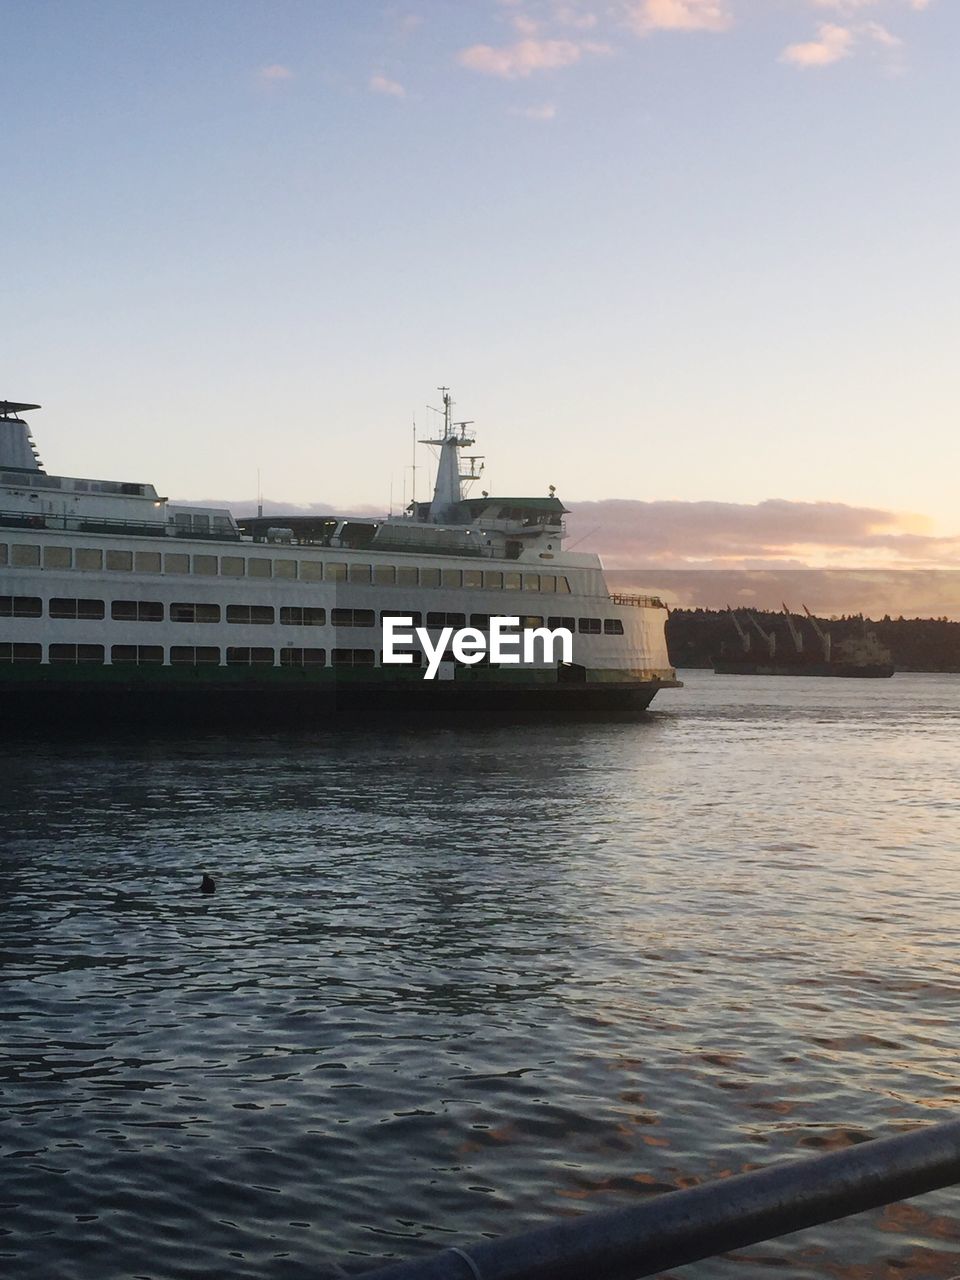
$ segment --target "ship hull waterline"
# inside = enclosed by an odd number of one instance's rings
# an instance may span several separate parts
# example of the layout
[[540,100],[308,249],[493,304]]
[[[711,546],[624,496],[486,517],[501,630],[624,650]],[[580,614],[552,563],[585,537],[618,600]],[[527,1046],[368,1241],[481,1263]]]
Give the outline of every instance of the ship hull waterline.
[[551,680],[498,682],[464,679],[426,681],[421,678],[382,680],[377,672],[312,673],[235,671],[225,667],[206,672],[160,667],[152,672],[101,667],[92,671],[44,666],[29,671],[9,669],[0,680],[3,715],[0,719],[0,735],[54,725],[84,726],[101,733],[121,725],[242,725],[249,729],[288,725],[319,728],[331,723],[374,724],[448,723],[469,726],[488,723],[591,721],[629,721],[642,716],[660,689],[680,687],[680,681],[655,677],[646,680],[566,682],[550,672]]

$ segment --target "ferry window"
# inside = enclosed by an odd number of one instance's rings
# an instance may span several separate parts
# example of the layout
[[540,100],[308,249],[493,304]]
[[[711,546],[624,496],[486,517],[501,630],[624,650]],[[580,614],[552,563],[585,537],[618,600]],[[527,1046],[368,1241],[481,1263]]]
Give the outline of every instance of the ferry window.
[[198,514],[194,513],[192,516],[192,532],[206,535],[210,529],[210,516],[203,514]]
[[104,660],[104,649],[103,645],[87,644],[50,644],[49,649],[49,663],[77,664],[81,663],[102,664]]
[[128,551],[114,550],[108,549],[106,553],[106,569],[112,571],[132,571],[133,567],[133,557],[132,552]]
[[33,618],[42,616],[42,603],[40,598],[25,596],[0,596],[0,617],[26,617]]
[[272,577],[272,565],[271,560],[262,558],[252,558],[247,560],[247,572],[249,577],[266,578]]
[[462,571],[458,569],[443,569],[441,572],[441,585],[445,588],[460,588],[462,584]]
[[[321,581],[323,577],[323,566],[322,562],[316,561],[305,561],[300,563],[300,576],[303,581]],[[330,572],[331,566],[327,565],[327,577],[331,580],[339,580],[332,577]]]
[[137,572],[152,573],[161,573],[161,557],[159,552],[149,551],[137,551],[135,554],[135,568]]
[[375,565],[373,572],[374,583],[377,585],[386,586],[395,585],[396,581],[397,571],[394,566],[386,565]]
[[72,557],[71,549],[67,547],[53,546],[46,546],[44,550],[43,561],[45,569],[62,569],[71,567]]
[[111,663],[115,665],[126,663],[140,665],[163,665],[164,649],[160,646],[113,645],[111,649]]
[[385,618],[403,617],[411,619],[411,627],[419,627],[422,623],[422,614],[418,611],[399,609],[380,611],[381,624]]
[[162,622],[164,615],[163,605],[161,602],[120,600],[111,602],[111,616],[112,620],[129,621]]
[[294,607],[280,607],[280,624],[292,625],[321,626],[326,623],[326,612],[324,608],[310,607]]
[[273,570],[276,577],[288,579],[296,579],[297,575],[297,561],[290,559],[276,559],[273,563]]
[[375,625],[375,614],[374,610],[358,609],[348,609],[340,608],[331,610],[331,621],[333,626],[371,627]]
[[274,665],[275,657],[273,649],[267,648],[227,647],[226,654],[226,665]]
[[464,588],[475,589],[482,587],[483,583],[483,578],[482,571],[478,569],[468,569],[463,571],[463,582],[462,584]]
[[540,574],[531,574],[525,573],[523,576],[523,589],[530,591],[540,591]]
[[598,618],[579,618],[578,629],[581,634],[601,634],[601,620]]
[[77,548],[75,552],[75,566],[78,570],[87,571],[98,571],[102,569],[103,552],[97,548]]
[[175,602],[170,605],[170,620],[174,622],[201,623],[219,623],[221,614],[220,605],[213,603],[195,602]]
[[236,556],[221,556],[220,571],[223,576],[240,577],[244,576],[244,558]]
[[185,574],[189,573],[189,556],[182,553],[167,553],[164,558],[164,571],[168,574]]
[[40,644],[11,643],[0,643],[0,662],[15,663],[21,662],[40,663],[42,659],[42,648]]
[[11,544],[11,565],[18,567],[38,567],[40,563],[40,545],[22,544]]
[[332,649],[332,666],[373,666],[375,662],[375,651],[371,649]]
[[476,613],[470,615],[470,627],[486,632],[489,628],[490,620],[490,615]]
[[521,586],[522,575],[518,572],[512,571],[506,571],[504,574],[504,588],[507,590],[519,590]]
[[550,616],[547,620],[548,627],[553,630],[563,628],[573,633],[576,629],[576,621],[573,617],[561,616]]
[[541,591],[548,592],[556,592],[557,586],[557,582],[556,575],[548,575],[540,574]]
[[503,585],[503,574],[499,571],[484,571],[483,575],[484,583],[484,587],[488,589],[502,589]]
[[532,615],[522,615],[520,619],[521,628],[530,629],[542,627],[544,620],[542,616]]
[[604,619],[604,633],[608,635],[624,635],[624,629],[622,620],[618,619]]
[[274,606],[244,605],[226,605],[226,622],[231,623],[266,625],[274,623]]
[[316,648],[285,648],[280,651],[280,666],[324,666],[326,661],[325,650]]
[[437,568],[422,568],[420,571],[420,585],[424,587],[435,588],[440,586],[440,570]]
[[571,590],[569,582],[566,576],[557,576],[557,589],[558,593],[566,594],[570,594]]
[[106,612],[103,600],[64,598],[51,598],[49,602],[49,614],[50,618],[67,619],[102,620]]
[[220,665],[220,649],[212,646],[173,646],[170,650],[170,662],[174,665]]
[[0,565],[6,565],[8,562],[8,544],[0,544]]
[[436,629],[447,627],[461,628],[465,626],[465,617],[464,613],[446,612],[427,612],[427,628]]
[[418,586],[418,569],[415,567],[401,566],[397,568],[397,585],[402,586]]
[[349,581],[353,583],[360,583],[367,584],[371,582],[372,568],[369,564],[351,564],[349,567]]
[[193,573],[197,575],[214,576],[218,574],[218,566],[217,557],[213,555],[194,555],[193,560]]
[[[422,668],[424,655],[419,650],[404,650],[396,651],[408,655],[413,661],[403,664],[411,669],[417,669]],[[381,666],[385,665],[383,661],[383,650],[379,655],[379,662]]]

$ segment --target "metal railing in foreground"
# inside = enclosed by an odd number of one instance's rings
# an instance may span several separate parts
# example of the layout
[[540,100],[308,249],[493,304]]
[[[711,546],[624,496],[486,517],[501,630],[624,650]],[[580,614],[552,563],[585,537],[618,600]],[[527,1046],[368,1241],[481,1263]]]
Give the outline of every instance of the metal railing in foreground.
[[630,1209],[588,1215],[511,1237],[485,1241],[467,1249],[447,1249],[435,1255],[361,1273],[368,1280],[634,1280],[960,1182],[960,1123],[959,1119],[805,1160],[796,1160],[689,1189],[656,1196]]

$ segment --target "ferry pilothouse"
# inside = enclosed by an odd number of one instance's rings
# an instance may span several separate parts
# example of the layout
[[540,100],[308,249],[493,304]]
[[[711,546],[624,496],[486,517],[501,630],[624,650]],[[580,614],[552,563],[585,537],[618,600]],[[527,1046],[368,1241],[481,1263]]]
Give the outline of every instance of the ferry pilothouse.
[[[563,551],[565,508],[551,489],[547,497],[466,497],[466,482],[477,479],[476,456],[465,473],[461,456],[476,443],[466,424],[452,422],[452,399],[444,388],[443,428],[430,443],[439,453],[433,500],[412,503],[403,516],[382,518],[280,517],[234,518],[229,509],[170,503],[149,484],[47,475],[23,415],[40,406],[0,400],[0,685],[7,726],[59,721],[74,714],[104,726],[128,717],[204,718],[225,713],[251,724],[290,716],[318,725],[334,714],[451,712],[459,723],[479,723],[497,715],[621,715],[646,708],[659,689],[678,686],[665,643],[666,606],[656,597],[611,595],[598,556]],[[567,653],[521,646],[520,658],[495,663],[483,654],[458,659],[446,650],[426,677],[425,649],[448,628],[488,635],[492,619],[515,618],[518,640],[546,629],[571,633]],[[411,635],[408,664],[384,661],[384,621],[402,618]]]

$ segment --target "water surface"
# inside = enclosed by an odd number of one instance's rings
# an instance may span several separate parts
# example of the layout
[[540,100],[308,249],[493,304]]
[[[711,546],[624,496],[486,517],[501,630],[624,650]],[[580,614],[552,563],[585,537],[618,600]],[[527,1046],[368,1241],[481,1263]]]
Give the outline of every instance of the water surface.
[[[956,763],[960,753],[960,677],[899,675],[889,682],[686,675],[686,689],[662,694],[637,725],[447,729],[67,739],[0,742],[0,981],[0,1269],[17,1280],[224,1277],[301,1280],[337,1263],[349,1272],[594,1209],[620,1207],[661,1191],[903,1130],[956,1112],[960,1087],[960,1001]],[[945,1278],[960,1273],[958,1193],[943,1192],[682,1270],[692,1280],[731,1280],[753,1266],[805,1277]],[[218,879],[212,898],[197,893],[202,870]]]

